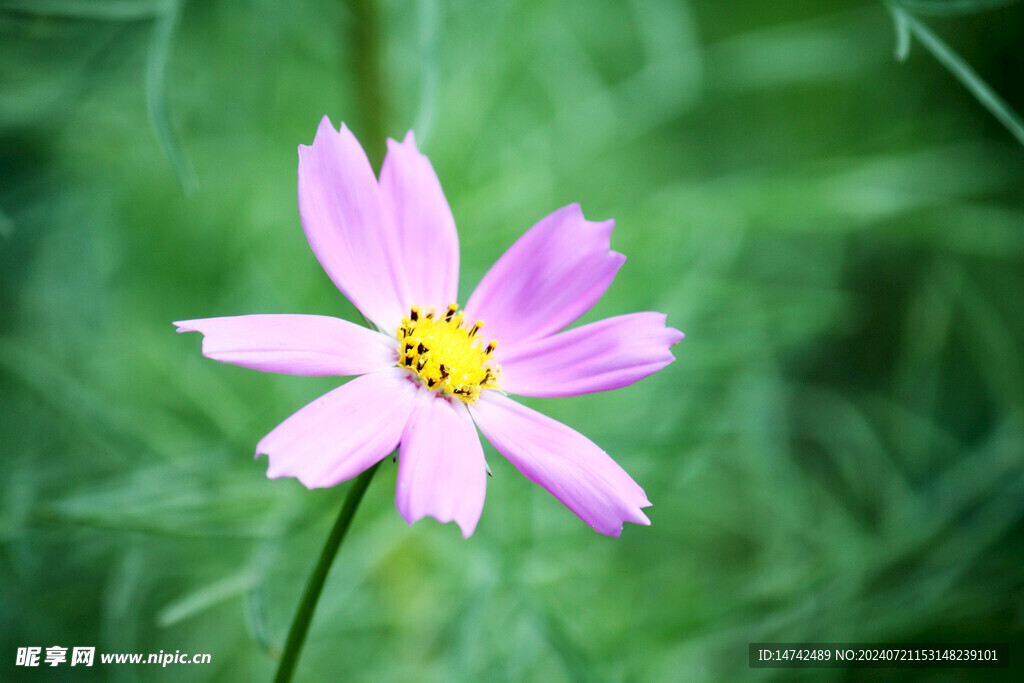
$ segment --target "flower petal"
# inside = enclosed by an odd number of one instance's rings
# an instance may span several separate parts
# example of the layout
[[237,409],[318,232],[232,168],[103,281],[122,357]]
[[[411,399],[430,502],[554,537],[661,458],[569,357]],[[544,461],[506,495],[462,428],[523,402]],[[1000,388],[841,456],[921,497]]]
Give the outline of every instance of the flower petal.
[[411,524],[425,516],[431,516],[441,522],[456,521],[466,539],[474,532],[483,508],[486,486],[486,464],[478,435],[468,412],[461,402],[454,403],[429,392],[420,394],[402,437],[395,503],[406,522]]
[[675,359],[668,348],[683,339],[683,333],[665,326],[666,315],[654,312],[644,312],[613,317],[540,339],[514,345],[501,354],[502,389],[513,394],[550,397],[575,395],[618,388],[631,384],[663,368]]
[[481,319],[485,324],[483,335],[505,346],[546,336],[558,331],[570,324],[597,302],[609,286],[625,257],[609,250],[609,240],[615,221],[591,222],[585,220],[578,204],[573,204],[556,211],[540,221],[511,246],[487,273],[471,296],[465,308],[467,320]]
[[285,314],[280,315],[264,314],[199,319],[176,322],[178,332],[199,332],[203,334],[202,353],[208,358],[259,370],[300,375],[352,375],[368,373],[395,365],[395,341],[385,335],[341,319],[325,316]]
[[428,158],[418,151],[412,130],[401,143],[388,139],[388,152],[383,163],[380,176],[380,187],[384,203],[392,211],[404,273],[406,305],[432,306],[437,310],[444,310],[447,304],[456,302],[459,270],[459,245],[454,219],[437,177]]
[[405,308],[400,260],[397,256],[398,241],[390,211],[385,211],[379,187],[371,166],[361,146],[344,124],[336,132],[326,115],[320,123],[313,145],[299,145],[298,200],[302,225],[313,252],[334,283],[359,310],[385,332],[393,332],[400,322]]
[[417,391],[404,369],[392,368],[358,377],[318,398],[292,415],[263,438],[256,447],[256,456],[267,453],[270,461],[267,473],[268,478],[294,476],[308,488],[328,487],[355,476],[382,459],[397,446],[411,411]]
[[473,417],[486,438],[529,479],[545,488],[596,531],[616,537],[620,535],[624,520],[646,525],[651,523],[641,509],[650,505],[644,492],[612,458],[583,435],[560,423],[494,392],[485,392],[470,408]]

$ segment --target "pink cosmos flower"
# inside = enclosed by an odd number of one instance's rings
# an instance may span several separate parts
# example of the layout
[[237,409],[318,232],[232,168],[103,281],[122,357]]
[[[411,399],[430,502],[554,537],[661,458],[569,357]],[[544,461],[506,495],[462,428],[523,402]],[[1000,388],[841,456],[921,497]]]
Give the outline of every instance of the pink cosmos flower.
[[614,221],[589,222],[576,204],[559,209],[528,230],[486,274],[462,310],[456,304],[459,254],[455,222],[432,166],[417,148],[411,131],[401,144],[390,139],[378,182],[360,144],[344,125],[337,132],[324,116],[312,146],[299,145],[298,202],[304,232],[315,255],[336,286],[377,328],[371,329],[337,318],[314,315],[246,315],[175,322],[179,332],[201,331],[205,357],[259,370],[304,375],[360,375],[295,412],[258,443],[255,456],[269,455],[268,478],[292,476],[309,488],[328,487],[356,476],[399,447],[396,504],[407,524],[429,515],[442,522],[456,521],[465,537],[472,535],[482,511],[488,471],[477,429],[527,478],[544,487],[597,532],[618,537],[625,521],[650,524],[641,508],[651,505],[644,492],[608,454],[580,433],[509,398],[508,394],[544,397],[567,396],[620,388],[653,373],[675,360],[669,350],[684,334],[665,326],[665,315],[652,312],[626,314],[564,331],[602,297],[625,258],[608,247]]

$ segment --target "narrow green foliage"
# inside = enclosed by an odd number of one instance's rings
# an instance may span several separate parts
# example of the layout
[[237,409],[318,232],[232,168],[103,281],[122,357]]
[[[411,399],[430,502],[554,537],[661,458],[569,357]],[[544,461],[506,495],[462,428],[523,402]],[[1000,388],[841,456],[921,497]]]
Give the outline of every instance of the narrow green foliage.
[[894,4],[888,3],[888,7],[894,18],[898,38],[897,57],[902,61],[909,52],[908,33],[913,35],[961,84],[1024,146],[1024,121],[963,59],[923,23],[901,7],[907,3]]

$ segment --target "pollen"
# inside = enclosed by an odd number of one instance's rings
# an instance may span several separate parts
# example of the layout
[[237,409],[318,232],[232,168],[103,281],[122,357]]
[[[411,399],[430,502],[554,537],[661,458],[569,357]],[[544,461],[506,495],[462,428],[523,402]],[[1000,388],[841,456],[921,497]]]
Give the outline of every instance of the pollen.
[[411,371],[427,388],[444,395],[454,397],[468,404],[475,402],[483,389],[499,389],[500,367],[492,358],[497,343],[491,340],[486,346],[480,333],[484,323],[478,321],[468,326],[464,325],[464,315],[460,312],[457,304],[449,304],[443,315],[437,316],[432,308],[413,306],[398,328],[399,355],[397,365]]

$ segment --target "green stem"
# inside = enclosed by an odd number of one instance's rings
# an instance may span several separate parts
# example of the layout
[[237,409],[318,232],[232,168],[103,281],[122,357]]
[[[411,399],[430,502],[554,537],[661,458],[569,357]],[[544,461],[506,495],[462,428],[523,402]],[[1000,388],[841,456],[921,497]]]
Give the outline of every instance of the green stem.
[[298,608],[291,624],[275,678],[275,683],[286,683],[291,680],[306,636],[329,570],[351,524],[352,518],[380,463],[378,463],[359,475],[351,485],[339,514],[321,552],[319,560],[308,581]]
[[379,170],[383,158],[385,111],[385,96],[383,90],[383,67],[380,60],[379,29],[373,0],[350,0],[350,8],[354,25],[354,30],[351,39],[358,83],[360,110],[359,114],[364,128],[363,135],[363,146],[373,166]]

